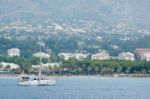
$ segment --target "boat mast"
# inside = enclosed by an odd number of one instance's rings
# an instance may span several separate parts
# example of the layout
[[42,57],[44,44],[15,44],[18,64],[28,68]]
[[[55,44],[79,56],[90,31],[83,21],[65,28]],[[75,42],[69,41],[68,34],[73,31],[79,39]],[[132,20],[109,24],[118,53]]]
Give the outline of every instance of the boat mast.
[[42,64],[41,59],[42,61],[41,56],[41,39],[39,35],[39,44],[40,56],[40,62],[39,66],[40,64],[39,69],[39,76],[41,76],[41,66]]
[[46,47],[45,45],[44,48],[46,52],[46,53],[50,55],[50,57],[46,59],[48,59],[48,66],[50,67],[52,71],[52,75],[55,76],[55,73],[53,67],[49,64],[51,63],[50,58],[51,57],[50,53],[51,55],[51,51],[49,54],[48,51]]

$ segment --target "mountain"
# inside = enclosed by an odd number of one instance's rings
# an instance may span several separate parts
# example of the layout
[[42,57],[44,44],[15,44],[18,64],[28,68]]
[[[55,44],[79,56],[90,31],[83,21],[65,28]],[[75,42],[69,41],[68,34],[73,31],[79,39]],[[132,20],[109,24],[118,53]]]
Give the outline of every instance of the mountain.
[[124,23],[137,26],[140,27],[148,28],[150,24],[150,16],[149,12],[150,8],[150,0],[0,0],[0,22],[3,23],[9,23],[18,21],[31,23],[38,22],[58,21],[62,21],[64,20],[69,21],[78,20],[93,21],[97,21],[103,24],[113,25],[115,24]]

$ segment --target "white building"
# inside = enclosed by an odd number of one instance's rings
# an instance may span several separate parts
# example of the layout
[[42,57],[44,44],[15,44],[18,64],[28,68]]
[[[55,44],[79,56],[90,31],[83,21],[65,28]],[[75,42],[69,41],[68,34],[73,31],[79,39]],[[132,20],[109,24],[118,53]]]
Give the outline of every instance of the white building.
[[[46,68],[53,67],[51,68],[58,67],[60,66],[60,63],[45,63],[47,64],[42,64],[42,68]],[[40,67],[40,65],[31,65],[33,66],[31,67],[36,69]]]
[[150,61],[150,53],[145,53],[142,58],[142,60]]
[[3,67],[1,68],[2,70],[6,69],[7,66],[10,66],[10,70],[15,69],[17,69],[21,67],[17,64],[11,63],[1,62],[0,65]]
[[136,58],[138,58],[142,60],[150,61],[150,48],[139,48],[134,51]]
[[118,57],[119,60],[127,60],[134,61],[135,59],[134,54],[129,52],[123,52],[119,54]]
[[92,55],[92,60],[108,60],[109,58],[110,57],[108,52],[103,50],[103,51],[100,52]]
[[44,58],[50,58],[50,55],[43,52],[37,52],[39,53],[35,53],[34,52],[33,57],[41,58],[39,57]]
[[17,48],[12,48],[8,50],[7,51],[8,56],[12,57],[15,56],[20,56],[20,50]]
[[84,60],[87,56],[87,54],[79,53],[61,53],[60,52],[59,57],[61,57],[65,60],[69,60],[70,58],[74,58],[80,60]]

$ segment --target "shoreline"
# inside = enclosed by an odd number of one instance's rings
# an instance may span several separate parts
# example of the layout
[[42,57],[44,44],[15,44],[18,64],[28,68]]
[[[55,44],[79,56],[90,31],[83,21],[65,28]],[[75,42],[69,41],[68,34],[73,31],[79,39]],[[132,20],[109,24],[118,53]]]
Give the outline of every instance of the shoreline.
[[[113,75],[54,75],[56,76],[47,75],[48,78],[88,78],[86,77],[91,78],[143,78],[147,77],[145,78],[150,77],[150,74],[115,74]],[[19,75],[17,74],[0,74],[0,78],[19,78]]]
[[0,74],[0,78],[19,78],[19,76],[15,74],[12,75],[8,74]]

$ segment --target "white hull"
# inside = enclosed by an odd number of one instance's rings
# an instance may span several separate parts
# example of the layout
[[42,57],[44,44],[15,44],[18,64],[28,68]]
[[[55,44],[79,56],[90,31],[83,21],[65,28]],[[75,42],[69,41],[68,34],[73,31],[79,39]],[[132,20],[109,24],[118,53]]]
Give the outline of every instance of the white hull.
[[25,86],[53,86],[57,83],[56,82],[55,80],[30,80],[28,81],[20,81],[19,80],[18,85]]

